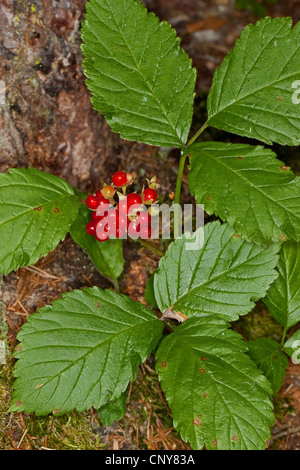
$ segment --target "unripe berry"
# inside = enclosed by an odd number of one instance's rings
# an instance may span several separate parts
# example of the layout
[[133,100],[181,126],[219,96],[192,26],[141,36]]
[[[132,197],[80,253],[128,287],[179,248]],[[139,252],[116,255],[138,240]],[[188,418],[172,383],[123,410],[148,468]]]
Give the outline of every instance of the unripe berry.
[[101,191],[104,198],[108,198],[109,199],[113,197],[115,193],[115,188],[112,186],[108,185],[103,188],[102,191]]

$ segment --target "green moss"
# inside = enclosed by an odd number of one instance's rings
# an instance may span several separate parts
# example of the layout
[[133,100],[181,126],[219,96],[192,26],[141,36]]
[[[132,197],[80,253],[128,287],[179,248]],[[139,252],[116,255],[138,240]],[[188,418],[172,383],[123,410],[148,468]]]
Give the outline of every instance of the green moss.
[[241,317],[238,321],[233,323],[233,328],[240,333],[243,334],[246,340],[252,340],[263,337],[267,337],[276,341],[280,342],[282,335],[283,331],[283,327],[277,322],[273,318],[264,305],[262,301],[259,301],[253,311],[248,314],[248,315]]
[[12,383],[11,364],[7,364],[1,371],[0,380],[0,427],[1,431],[0,438],[0,449],[7,450],[13,448],[12,440],[6,432],[13,431],[12,435],[15,442],[19,442],[25,429],[27,430],[26,437],[23,441],[27,449],[37,450],[46,447],[50,449],[61,450],[100,450],[104,447],[100,440],[100,436],[94,432],[91,426],[91,417],[90,412],[81,413],[73,412],[69,414],[57,417],[51,415],[44,417],[38,417],[32,414],[9,413],[8,410],[12,392]]
[[104,447],[100,442],[100,436],[92,431],[90,420],[90,412],[81,413],[74,412],[58,417],[50,416],[42,417],[38,417],[34,415],[26,415],[24,420],[27,427],[29,435],[39,438],[32,442],[32,449],[40,448],[41,446],[57,450],[100,450]]

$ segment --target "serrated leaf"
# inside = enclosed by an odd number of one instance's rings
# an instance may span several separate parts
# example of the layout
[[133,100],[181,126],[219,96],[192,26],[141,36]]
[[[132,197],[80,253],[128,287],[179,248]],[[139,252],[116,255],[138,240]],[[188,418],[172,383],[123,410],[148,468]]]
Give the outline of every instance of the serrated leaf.
[[173,311],[179,311],[189,317],[202,313],[220,315],[229,321],[236,320],[241,315],[247,314],[254,306],[254,302],[262,297],[277,276],[275,269],[279,246],[274,244],[270,247],[259,246],[236,236],[232,228],[227,224],[220,225],[218,221],[204,225],[204,244],[202,248],[197,250],[188,250],[187,246],[189,242],[185,235],[171,244],[168,249],[165,256],[160,260],[158,271],[155,275],[154,285],[156,298],[159,307],[162,312],[171,307]]
[[206,142],[190,146],[190,172],[188,178],[190,190],[195,197],[198,204],[204,204],[205,209],[209,214],[213,213],[229,223],[240,234],[247,239],[258,243],[267,244],[289,238],[300,240],[300,179],[283,163],[276,159],[276,155],[270,150],[262,147],[239,144],[232,144],[217,142]]
[[[110,239],[104,242],[97,241],[95,237],[87,234],[85,226],[91,219],[91,212],[85,204],[81,203],[79,209],[78,215],[70,230],[70,234],[75,242],[81,246],[87,253],[99,272],[112,279],[117,279],[122,274],[124,265],[123,250],[123,245],[121,239]],[[85,199],[84,194],[81,198]]]
[[116,400],[112,401],[101,407],[98,411],[99,416],[104,426],[108,426],[112,425],[115,421],[119,421],[125,415],[126,411],[126,406],[127,392],[123,392]]
[[300,243],[296,243],[295,241],[287,241],[281,247],[277,268],[279,275],[275,282],[271,286],[267,293],[267,295],[263,300],[272,316],[281,324],[287,328],[289,328],[300,321],[300,284],[299,280],[300,264]]
[[34,412],[38,415],[65,413],[74,409],[81,411],[93,406],[97,409],[111,401],[115,400],[126,390],[128,383],[135,378],[138,365],[143,362],[155,346],[161,336],[163,325],[149,309],[123,295],[119,295],[110,290],[104,291],[95,287],[64,294],[63,299],[55,300],[52,307],[48,306],[40,309],[38,313],[31,315],[27,323],[23,326],[18,338],[21,342],[16,351],[17,363],[14,370],[15,382],[11,410]]
[[64,239],[78,212],[79,204],[72,188],[67,182],[53,175],[32,168],[27,169],[10,169],[8,173],[0,173],[0,272],[6,274],[21,267],[36,263],[38,259],[54,250],[60,241]]
[[241,34],[241,38],[237,40],[234,48],[227,56],[220,67],[215,73],[208,100],[208,125],[243,136],[254,138],[270,144],[274,142],[284,145],[299,145],[300,141],[299,129],[300,125],[299,103],[298,99],[300,72],[300,22],[292,29],[292,18],[265,18],[253,25],[248,25]]
[[184,441],[190,442],[193,448],[200,450],[205,446],[208,450],[216,449],[223,450],[252,450],[265,448],[267,439],[271,436],[269,427],[273,424],[272,405],[268,396],[273,392],[268,382],[245,352],[247,348],[240,335],[228,329],[228,324],[220,319],[210,317],[208,318],[194,318],[186,321],[162,341],[156,354],[157,362],[156,366],[163,389],[172,412],[175,428],[179,430]]
[[291,358],[293,363],[295,364],[299,364],[300,362],[300,329],[298,329],[288,340],[285,344],[284,346],[284,350]]
[[87,78],[87,85],[93,96],[92,102],[96,110],[106,115],[106,119],[113,131],[121,134],[122,138],[165,147],[181,146],[186,143],[192,118],[195,81],[196,74],[187,55],[180,47],[176,33],[167,22],[162,22],[152,13],[148,14],[146,9],[139,1],[129,0],[93,0],[87,3],[86,20],[83,25],[82,36],[84,43],[82,48],[85,58],[84,67]]
[[273,389],[273,394],[276,395],[282,384],[288,364],[288,359],[281,349],[280,344],[268,338],[260,338],[248,342],[249,356],[255,362],[258,367],[264,374],[271,384]]

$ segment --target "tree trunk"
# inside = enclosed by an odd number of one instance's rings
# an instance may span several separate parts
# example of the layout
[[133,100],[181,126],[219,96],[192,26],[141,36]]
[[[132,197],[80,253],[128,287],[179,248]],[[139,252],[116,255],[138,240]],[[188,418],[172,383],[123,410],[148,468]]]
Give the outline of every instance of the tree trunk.
[[10,167],[23,167],[32,166],[57,175],[83,190],[89,190],[99,187],[107,172],[111,175],[118,165],[118,157],[124,159],[132,145],[127,142],[121,142],[116,135],[112,134],[104,119],[91,108],[89,91],[85,87],[80,46],[80,26],[84,16],[85,0],[40,0],[33,2],[25,2],[17,0],[1,0],[0,8],[0,172]]

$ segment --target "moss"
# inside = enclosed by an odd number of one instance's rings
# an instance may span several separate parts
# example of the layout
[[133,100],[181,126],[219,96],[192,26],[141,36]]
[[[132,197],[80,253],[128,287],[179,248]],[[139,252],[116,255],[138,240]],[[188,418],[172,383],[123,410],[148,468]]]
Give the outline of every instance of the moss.
[[277,322],[273,318],[264,305],[262,301],[259,301],[252,312],[242,317],[237,321],[233,323],[233,328],[239,332],[244,336],[246,340],[252,340],[263,337],[267,337],[276,341],[280,342],[282,335],[283,331],[283,327]]
[[2,432],[0,435],[0,449],[7,450],[12,449],[17,447],[25,431],[26,431],[25,437],[22,442],[21,447],[27,450],[37,450],[44,447],[57,450],[101,450],[104,446],[100,441],[100,436],[94,432],[91,423],[97,421],[96,415],[91,417],[91,412],[80,413],[74,412],[63,416],[55,417],[51,415],[44,417],[38,417],[32,414],[18,413],[9,413],[8,410],[12,392],[12,384],[11,363],[2,368],[0,379],[0,428]]
[[32,441],[32,449],[44,447],[57,450],[99,450],[104,447],[100,442],[100,436],[94,432],[91,427],[91,417],[89,412],[81,413],[74,412],[58,417],[50,416],[42,417],[38,417],[34,415],[25,415],[24,421],[30,436],[34,436],[38,439]]

